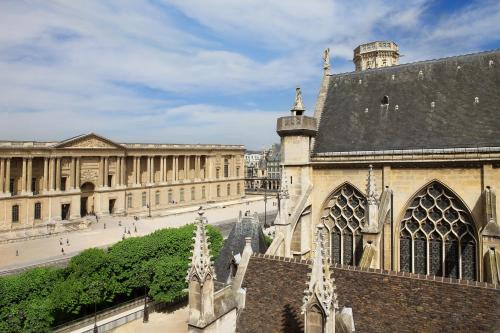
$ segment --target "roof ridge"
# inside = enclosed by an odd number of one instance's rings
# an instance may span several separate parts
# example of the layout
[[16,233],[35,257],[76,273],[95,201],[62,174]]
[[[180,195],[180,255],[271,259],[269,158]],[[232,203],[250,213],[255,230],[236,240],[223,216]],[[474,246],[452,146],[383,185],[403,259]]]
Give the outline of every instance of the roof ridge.
[[[486,282],[456,279],[452,278],[435,276],[388,270],[369,268],[363,268],[355,266],[336,264],[331,264],[331,268],[352,271],[357,271],[366,273],[377,274],[388,276],[394,276],[419,280],[425,280],[434,282],[475,287],[497,290],[500,290],[500,285]],[[286,263],[293,263],[307,265],[311,265],[313,261],[309,260],[265,254],[254,253],[251,257],[269,260],[278,261]]]
[[450,60],[455,58],[468,57],[482,55],[491,54],[495,53],[500,52],[500,48],[484,51],[463,54],[431,59],[417,61],[401,64],[391,66],[368,69],[361,71],[354,71],[337,73],[327,74],[331,78],[341,76],[356,74],[362,73],[379,71],[388,70],[407,67],[419,64],[440,62],[446,60]]

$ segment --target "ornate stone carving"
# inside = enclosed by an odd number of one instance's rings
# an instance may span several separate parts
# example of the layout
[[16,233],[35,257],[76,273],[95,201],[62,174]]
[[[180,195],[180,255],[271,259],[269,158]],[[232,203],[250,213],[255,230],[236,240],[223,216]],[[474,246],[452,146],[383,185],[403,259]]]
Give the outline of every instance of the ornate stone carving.
[[95,184],[97,183],[98,177],[98,170],[94,169],[83,169],[81,172],[80,180],[81,184],[83,184],[87,182],[91,182]]
[[87,138],[83,140],[74,142],[74,143],[68,145],[66,148],[116,148],[115,146],[109,143],[94,137],[90,138]]

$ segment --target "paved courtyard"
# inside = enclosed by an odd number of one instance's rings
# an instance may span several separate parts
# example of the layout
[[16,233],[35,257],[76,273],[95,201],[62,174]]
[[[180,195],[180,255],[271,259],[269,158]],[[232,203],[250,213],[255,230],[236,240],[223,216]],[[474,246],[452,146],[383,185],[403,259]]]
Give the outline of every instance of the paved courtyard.
[[[181,226],[193,222],[197,215],[196,211],[197,207],[184,208],[167,212],[165,216],[146,218],[134,221],[133,217],[111,217],[101,218],[88,229],[63,235],[55,235],[45,238],[35,239],[4,244],[0,244],[0,272],[6,270],[53,261],[74,255],[85,249],[93,247],[106,247],[119,241],[124,237],[129,237],[145,235],[162,228]],[[237,217],[239,211],[264,212],[264,202],[262,197],[251,197],[237,201],[206,205],[205,214],[210,224],[217,224]],[[268,213],[276,210],[275,199],[268,199],[267,206]]]

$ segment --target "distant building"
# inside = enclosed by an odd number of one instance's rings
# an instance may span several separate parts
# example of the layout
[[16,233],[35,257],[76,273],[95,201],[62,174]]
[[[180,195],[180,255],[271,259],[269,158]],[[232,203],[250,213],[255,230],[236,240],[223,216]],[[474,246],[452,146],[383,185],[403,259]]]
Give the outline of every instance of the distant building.
[[354,55],[353,60],[357,71],[398,65],[399,61],[399,48],[397,44],[391,41],[378,41],[359,45],[354,51]]
[[62,221],[66,224],[81,221],[82,217],[91,214],[102,215],[138,215],[179,206],[241,198],[244,194],[243,153],[245,147],[237,145],[117,143],[95,134],[86,134],[58,142],[0,141],[0,231],[44,229],[58,221]]
[[263,190],[275,191],[279,190],[281,177],[280,166],[281,155],[280,150],[280,144],[274,144],[268,150],[258,151],[250,151],[245,154],[245,190],[248,191],[265,191]]

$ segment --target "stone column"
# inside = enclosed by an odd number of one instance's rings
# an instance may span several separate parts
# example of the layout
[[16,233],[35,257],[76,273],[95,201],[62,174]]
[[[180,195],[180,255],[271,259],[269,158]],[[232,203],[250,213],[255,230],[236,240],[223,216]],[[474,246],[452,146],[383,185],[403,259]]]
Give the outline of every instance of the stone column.
[[32,164],[33,160],[30,156],[27,161],[27,177],[26,190],[28,193],[32,193],[33,189],[32,188]]
[[55,170],[55,159],[51,157],[52,158],[49,158],[48,180],[48,189],[49,191],[53,191],[55,188],[55,174],[54,176]]
[[115,170],[114,185],[115,187],[119,187],[121,184],[121,157],[116,157],[115,160]]
[[127,186],[126,168],[126,156],[125,156],[121,158],[121,185],[123,186]]
[[0,194],[2,194],[7,191],[4,191],[4,183],[5,165],[5,160],[1,158],[0,159]]
[[136,184],[138,184],[140,185],[142,180],[141,179],[141,157],[139,156],[136,161],[137,164],[136,169],[137,175],[136,173],[137,179]]
[[61,158],[57,158],[56,161],[56,181],[56,191],[60,191],[61,187]]
[[49,173],[49,165],[48,161],[49,161],[48,157],[44,157],[43,176],[43,192],[45,192],[49,190],[49,183],[48,179]]
[[187,179],[185,180],[190,179],[190,156],[188,155],[186,155],[184,159],[184,178]]
[[178,156],[173,156],[173,170],[172,168],[173,181],[177,181],[178,179]]
[[75,175],[75,188],[78,189],[80,188],[80,171],[81,173],[80,166],[80,157],[78,157],[76,158]]
[[164,157],[162,156],[160,156],[160,176],[159,180],[161,184],[162,183],[164,182]]
[[10,170],[11,158],[7,158],[5,162],[5,193],[7,194],[11,194],[10,189]]
[[146,182],[147,184],[151,183],[151,157],[149,156],[147,156],[147,173]]
[[104,160],[104,181],[105,187],[109,187],[111,184],[108,183],[109,169],[109,157],[105,157]]
[[22,165],[21,184],[21,194],[24,194],[26,191],[26,185],[27,167],[27,158],[22,157]]
[[104,183],[103,179],[104,169],[104,157],[100,157],[99,166],[98,183],[98,187],[102,187]]
[[70,190],[74,190],[75,188],[75,157],[72,157],[71,160],[70,167],[69,184],[69,188]]

